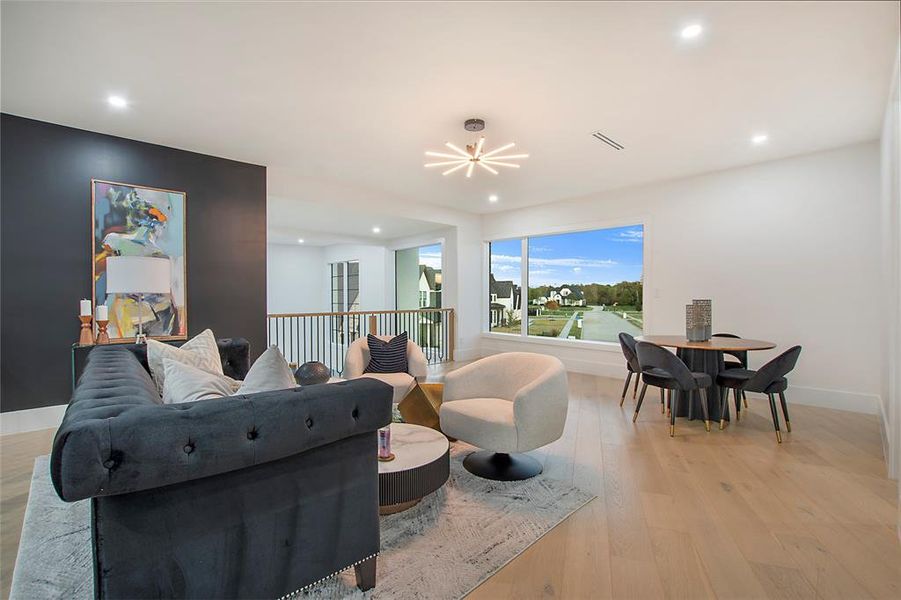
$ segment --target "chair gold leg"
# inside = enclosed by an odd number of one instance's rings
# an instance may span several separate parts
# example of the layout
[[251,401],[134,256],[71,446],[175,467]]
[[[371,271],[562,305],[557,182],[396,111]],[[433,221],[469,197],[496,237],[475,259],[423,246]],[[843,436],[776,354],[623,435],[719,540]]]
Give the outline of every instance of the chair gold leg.
[[781,431],[777,430],[776,433],[777,442],[781,444],[782,442],[782,440]]
[[628,371],[621,397],[620,403],[620,407],[622,407],[627,394],[628,390],[631,380],[633,374],[632,371]]
[[671,424],[670,429],[670,437],[674,437],[675,427],[675,426]]
[[710,432],[711,429],[709,420],[705,420],[705,428],[707,432]]
[[720,430],[724,430],[725,428],[725,419],[723,418],[722,417],[720,421],[719,428]]
[[748,403],[746,394],[743,390],[741,394],[742,396],[744,408],[748,409]]
[[786,421],[786,428],[788,432],[791,432],[792,430],[791,423],[790,421]]
[[632,422],[635,423],[638,417],[640,409],[644,399],[648,385],[649,384],[643,383],[640,395],[639,396],[633,416]]

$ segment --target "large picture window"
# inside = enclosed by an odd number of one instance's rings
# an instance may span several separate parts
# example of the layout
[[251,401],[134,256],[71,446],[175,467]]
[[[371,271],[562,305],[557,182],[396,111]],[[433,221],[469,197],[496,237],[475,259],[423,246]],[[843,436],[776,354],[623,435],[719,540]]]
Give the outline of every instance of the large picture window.
[[508,324],[495,318],[496,291],[503,291],[498,275],[501,269],[517,277],[509,283],[519,283],[523,256],[521,239],[490,243],[491,266],[489,286],[491,313],[490,330],[523,334],[521,318],[527,318],[523,333],[529,336],[601,342],[616,342],[621,331],[640,336],[643,329],[643,248],[644,228],[641,224],[619,227],[526,238],[526,281],[524,287],[528,290],[525,305]]

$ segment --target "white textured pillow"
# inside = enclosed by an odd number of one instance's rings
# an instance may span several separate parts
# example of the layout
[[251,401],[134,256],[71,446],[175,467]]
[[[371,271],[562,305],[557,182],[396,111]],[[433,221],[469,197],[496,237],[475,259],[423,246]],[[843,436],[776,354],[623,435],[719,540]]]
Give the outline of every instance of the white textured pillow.
[[238,390],[237,394],[251,394],[261,392],[286,389],[297,387],[293,374],[286,360],[276,346],[270,346],[254,363],[249,370],[241,386]]
[[150,372],[159,392],[163,393],[166,375],[163,360],[168,359],[195,367],[216,375],[223,376],[221,361],[215,337],[211,329],[206,329],[180,347],[173,346],[151,339],[147,339],[147,355]]
[[165,378],[165,384],[162,397],[164,404],[173,404],[189,402],[213,398],[220,398],[228,396],[234,392],[230,379],[223,375],[216,375],[190,365],[170,359],[163,359]]

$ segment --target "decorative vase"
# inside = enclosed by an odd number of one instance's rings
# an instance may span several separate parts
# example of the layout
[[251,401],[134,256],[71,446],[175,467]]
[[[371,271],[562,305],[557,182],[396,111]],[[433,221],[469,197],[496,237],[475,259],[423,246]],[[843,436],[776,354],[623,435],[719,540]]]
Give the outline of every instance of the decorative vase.
[[712,299],[695,299],[691,302],[696,308],[699,325],[703,327],[703,341],[706,341],[710,339],[712,335]]
[[705,341],[704,333],[705,331],[703,323],[700,317],[700,311],[696,305],[689,303],[686,307],[686,336],[689,341],[696,342]]
[[326,383],[330,379],[331,375],[330,369],[321,362],[311,361],[303,364],[295,371],[294,376],[298,384],[302,386]]

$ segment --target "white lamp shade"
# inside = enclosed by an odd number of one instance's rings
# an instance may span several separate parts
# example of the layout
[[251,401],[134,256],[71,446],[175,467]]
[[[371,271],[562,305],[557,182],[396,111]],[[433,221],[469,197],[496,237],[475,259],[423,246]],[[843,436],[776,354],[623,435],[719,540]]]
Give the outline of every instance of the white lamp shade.
[[106,293],[111,294],[140,294],[169,293],[171,285],[170,278],[170,260],[166,258],[131,256],[111,256],[106,259]]

